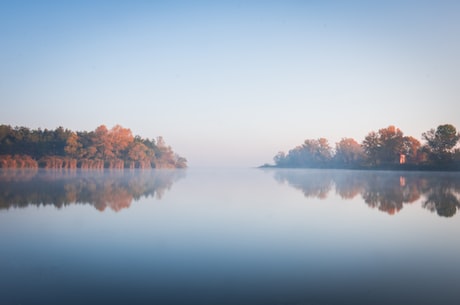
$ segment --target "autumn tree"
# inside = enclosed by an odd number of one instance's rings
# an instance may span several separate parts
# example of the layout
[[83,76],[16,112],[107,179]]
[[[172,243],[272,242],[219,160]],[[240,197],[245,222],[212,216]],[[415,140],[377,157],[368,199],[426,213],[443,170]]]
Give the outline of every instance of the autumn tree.
[[378,133],[373,131],[368,134],[363,141],[362,146],[368,158],[370,164],[374,165],[383,164],[392,164],[399,163],[400,156],[404,151],[404,145],[403,132],[398,128],[392,125],[388,126],[390,127],[379,129]]
[[109,132],[109,139],[112,150],[112,154],[116,157],[119,158],[123,157],[122,152],[127,149],[130,144],[132,143],[134,138],[130,129],[126,128],[124,128],[119,125],[115,125]]
[[77,167],[90,168],[100,168],[108,167],[113,168],[136,167],[149,168],[154,167],[181,168],[186,167],[187,160],[174,152],[171,147],[166,145],[162,137],[158,137],[158,146],[154,139],[145,139],[138,136],[134,137],[130,129],[117,125],[109,130],[104,124],[91,131],[79,131],[75,132],[59,127],[54,130],[40,129],[32,130],[26,127],[12,127],[8,125],[0,125],[0,160],[3,167],[25,167],[30,157],[39,166],[62,168],[73,168]]
[[343,138],[340,142],[336,143],[336,150],[334,158],[337,163],[341,165],[356,165],[361,164],[365,157],[363,149],[361,145],[357,141],[352,138]]
[[379,135],[379,142],[380,146],[378,155],[381,162],[384,163],[399,163],[401,153],[403,153],[403,132],[399,129],[392,125],[388,127],[380,129],[378,133]]
[[160,168],[174,168],[175,166],[175,156],[170,146],[166,145],[165,141],[164,140],[161,136],[157,138],[157,142],[156,143],[157,149],[155,153],[155,157],[156,161],[155,167]]
[[78,158],[82,147],[82,145],[79,141],[79,139],[78,135],[74,132],[71,132],[69,136],[66,141],[66,145],[64,149],[65,153],[71,157],[74,158]]
[[151,160],[149,156],[149,151],[148,147],[141,142],[139,141],[132,141],[128,150],[128,157],[130,161],[130,166],[131,168],[138,167],[142,168],[151,167]]
[[105,160],[110,159],[114,157],[111,138],[109,134],[109,131],[105,125],[101,125],[96,128],[96,129],[93,134],[92,144],[96,150],[96,157],[102,160]]
[[403,138],[403,144],[402,151],[403,153],[406,157],[406,162],[409,163],[418,163],[422,161],[423,160],[421,148],[421,144],[418,140],[411,136],[406,136],[404,137]]

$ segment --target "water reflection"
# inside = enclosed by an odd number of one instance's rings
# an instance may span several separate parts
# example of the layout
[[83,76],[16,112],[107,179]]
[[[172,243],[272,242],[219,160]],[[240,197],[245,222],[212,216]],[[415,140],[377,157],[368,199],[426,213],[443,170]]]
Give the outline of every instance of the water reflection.
[[366,171],[335,171],[313,170],[275,170],[274,177],[279,183],[285,183],[303,192],[306,197],[324,199],[334,190],[344,200],[352,199],[359,195],[367,205],[380,211],[393,215],[401,210],[405,204],[421,201],[423,207],[441,216],[448,217],[455,215],[460,206],[460,174],[454,173],[396,172]]
[[131,203],[143,197],[155,197],[160,200],[166,191],[170,189],[174,182],[185,176],[185,170],[147,170],[117,171],[79,171],[27,170],[0,170],[0,209],[24,207],[31,205],[53,205],[59,208],[73,204],[91,204],[98,210],[103,211],[108,208],[114,211],[118,211],[130,207]]

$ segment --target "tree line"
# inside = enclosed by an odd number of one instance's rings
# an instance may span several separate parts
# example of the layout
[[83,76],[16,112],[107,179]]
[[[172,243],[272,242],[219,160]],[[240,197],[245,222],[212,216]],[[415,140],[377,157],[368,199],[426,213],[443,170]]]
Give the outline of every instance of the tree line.
[[457,174],[444,172],[435,174],[424,172],[408,172],[396,174],[392,172],[378,172],[373,171],[357,172],[344,171],[339,173],[330,171],[312,170],[306,171],[276,170],[273,177],[280,183],[285,183],[301,191],[308,198],[326,199],[329,194],[333,193],[339,196],[344,200],[350,200],[360,196],[365,204],[382,212],[394,215],[400,211],[406,205],[420,201],[422,207],[443,217],[453,217],[460,208],[460,182]]
[[12,127],[8,125],[0,125],[0,168],[75,168],[92,169],[115,168],[119,169],[126,168],[187,168],[187,160],[174,152],[171,147],[166,144],[161,136],[155,140],[133,135],[130,129],[117,125],[110,129],[103,125],[99,126],[93,131],[74,131],[60,127],[53,130],[43,129],[32,129],[25,127]]
[[411,136],[405,136],[401,130],[392,125],[378,130],[369,132],[361,143],[352,138],[344,138],[335,144],[334,149],[325,138],[313,139],[306,139],[303,144],[291,149],[288,153],[280,152],[274,157],[275,167],[296,168],[340,168],[363,169],[369,168],[384,169],[403,169],[460,170],[460,150],[457,145],[459,143],[460,135],[452,124],[443,124],[422,134],[423,143]]
[[117,171],[108,175],[98,171],[97,173],[84,171],[64,171],[54,172],[35,170],[17,170],[13,171],[0,171],[0,209],[20,208],[32,205],[39,206],[46,206],[50,205],[60,208],[75,204],[90,204],[101,212],[108,208],[116,212],[130,207],[132,203],[142,198],[154,197],[159,200],[171,189],[173,183],[185,176],[185,172],[181,171]]

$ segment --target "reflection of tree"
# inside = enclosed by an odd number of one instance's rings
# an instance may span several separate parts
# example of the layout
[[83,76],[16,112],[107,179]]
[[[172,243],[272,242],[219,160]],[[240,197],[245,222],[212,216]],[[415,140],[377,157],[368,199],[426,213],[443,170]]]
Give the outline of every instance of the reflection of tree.
[[404,199],[403,190],[403,186],[401,186],[399,177],[383,175],[371,175],[367,178],[367,182],[365,188],[362,193],[363,200],[372,208],[377,208],[381,211],[387,212],[388,214],[392,215],[401,210],[403,206]]
[[436,211],[439,216],[450,217],[454,215],[459,207],[460,207],[460,203],[458,199],[447,189],[442,190],[438,190],[430,193],[427,199],[424,203],[423,206],[433,212]]
[[392,215],[399,211],[403,208],[403,204],[412,203],[418,200],[421,194],[420,189],[420,178],[418,174],[405,173],[379,172],[371,172],[366,179],[367,182],[365,190],[361,193],[364,200],[369,206],[377,208],[382,211]]
[[460,180],[453,175],[447,173],[439,177],[426,179],[426,180],[423,186],[426,194],[426,200],[422,203],[423,207],[433,212],[436,212],[439,216],[450,217],[456,214],[457,211],[460,207]]
[[357,175],[347,174],[348,175],[338,174],[334,175],[334,180],[336,189],[336,193],[343,199],[352,199],[362,192],[365,187],[366,181],[365,173]]
[[4,183],[10,181],[27,181],[31,179],[37,174],[38,170],[38,168],[29,168],[25,169],[0,169],[0,183]]
[[91,204],[101,211],[107,208],[117,211],[130,206],[133,200],[137,201],[143,197],[154,197],[161,199],[165,191],[171,188],[172,184],[186,174],[183,170],[164,170],[100,171],[56,171],[38,170],[26,172],[25,171],[0,171],[0,208],[23,207],[30,205],[53,205],[59,208],[72,204]]
[[400,172],[382,171],[340,171],[304,170],[276,170],[274,176],[278,182],[286,182],[291,186],[302,191],[307,197],[326,198],[334,184],[336,193],[343,199],[353,199],[360,193],[364,202],[371,207],[387,213],[393,215],[401,210],[405,204],[413,203],[424,198],[423,207],[436,212],[441,216],[453,216],[460,207],[460,175],[455,173]]
[[305,197],[310,197],[322,199],[326,198],[332,186],[331,176],[328,172],[319,170],[280,170],[275,172],[275,178],[278,182],[282,183],[286,182],[293,187],[300,190],[304,193]]

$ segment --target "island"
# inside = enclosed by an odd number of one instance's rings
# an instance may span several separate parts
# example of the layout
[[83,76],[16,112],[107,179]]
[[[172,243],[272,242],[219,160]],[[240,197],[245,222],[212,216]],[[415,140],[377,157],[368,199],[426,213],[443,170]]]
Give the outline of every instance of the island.
[[275,165],[267,164],[260,167],[265,168],[317,168],[340,169],[375,169],[398,170],[427,170],[460,171],[460,150],[458,146],[460,135],[452,124],[443,124],[422,134],[423,143],[411,136],[405,136],[401,130],[392,125],[378,130],[369,132],[361,143],[352,138],[343,138],[335,145],[335,150],[326,138],[312,139],[306,139],[304,143],[286,152],[279,152],[274,158]]
[[60,127],[53,130],[43,129],[32,129],[25,127],[12,127],[8,125],[0,125],[0,168],[38,168],[71,169],[79,168],[84,169],[101,169],[108,168],[112,169],[137,168],[145,169],[150,168],[187,168],[187,160],[174,152],[171,147],[167,145],[162,137],[154,139],[143,138],[137,135],[135,137],[130,129],[117,125],[110,129],[102,124],[93,131],[74,131]]

